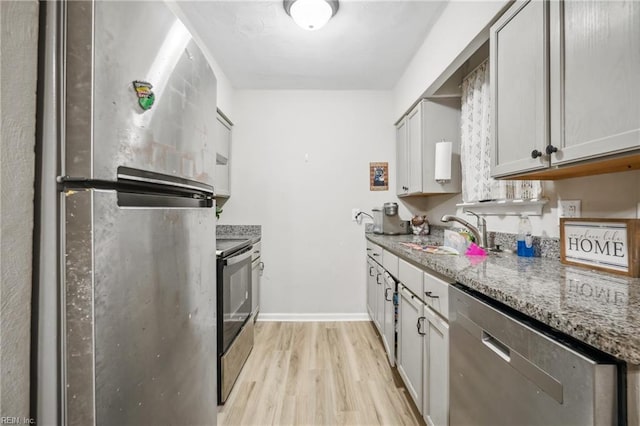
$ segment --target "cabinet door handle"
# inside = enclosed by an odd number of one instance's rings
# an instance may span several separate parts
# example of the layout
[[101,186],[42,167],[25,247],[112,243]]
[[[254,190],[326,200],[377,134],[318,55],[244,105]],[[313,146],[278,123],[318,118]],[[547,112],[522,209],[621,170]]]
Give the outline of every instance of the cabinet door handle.
[[430,297],[428,298],[436,299],[440,297],[436,295],[433,295],[431,291],[427,291],[426,293],[425,291],[425,296]]
[[558,151],[558,148],[552,145],[547,145],[546,150],[547,155],[550,155]]
[[390,302],[394,300],[391,298],[390,300],[388,297],[388,291],[393,289],[390,288],[386,288],[385,291],[385,300]]
[[371,265],[369,268],[369,276],[373,277],[373,268]]
[[535,149],[531,152],[531,156],[534,160],[535,159],[542,156],[544,154],[540,151]]
[[418,334],[422,335],[426,335],[426,333],[421,331],[422,321],[423,321],[427,318],[423,316],[422,316],[418,318],[416,326],[417,326],[417,328]]
[[373,256],[377,257],[380,256],[378,253],[373,253]]
[[379,279],[381,275],[381,274],[378,273],[376,279],[377,284],[381,285],[382,284]]

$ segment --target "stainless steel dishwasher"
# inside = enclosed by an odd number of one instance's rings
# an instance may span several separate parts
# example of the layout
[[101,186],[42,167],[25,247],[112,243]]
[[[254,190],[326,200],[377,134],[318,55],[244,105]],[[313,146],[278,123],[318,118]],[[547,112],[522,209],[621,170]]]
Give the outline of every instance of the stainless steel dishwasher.
[[462,285],[450,286],[450,426],[506,425],[511,426],[529,425],[560,426],[615,425],[620,423],[618,401],[618,380],[616,360],[601,353],[585,355],[581,348],[574,348],[560,342],[547,330],[537,329],[534,322],[508,314],[488,300],[482,300]]

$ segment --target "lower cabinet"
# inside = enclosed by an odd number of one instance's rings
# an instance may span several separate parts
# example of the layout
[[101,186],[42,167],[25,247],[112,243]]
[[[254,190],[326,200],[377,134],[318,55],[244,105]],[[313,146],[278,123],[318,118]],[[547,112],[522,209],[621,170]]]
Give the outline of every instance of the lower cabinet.
[[377,294],[376,292],[377,288],[376,284],[377,266],[376,262],[369,257],[367,257],[367,272],[366,270],[367,278],[367,308],[370,318],[375,322],[376,298]]
[[395,366],[396,320],[396,306],[394,301],[394,297],[396,290],[396,281],[386,269],[370,256],[367,256],[366,272],[367,304],[367,310],[369,315],[380,335],[391,366]]
[[448,396],[449,378],[449,329],[447,319],[442,317],[426,304],[422,299],[412,292],[400,282],[398,286],[397,361],[397,369],[406,387],[428,426],[444,426],[448,425],[449,400]]
[[[400,282],[381,264],[371,254],[380,247],[372,246],[366,263],[367,291],[367,308],[369,315],[380,335],[391,366],[395,366],[417,408],[428,426],[448,426],[449,411],[449,336],[447,296],[448,283],[400,258],[397,275]],[[386,264],[394,266],[398,263],[387,253],[386,258],[394,261]]]
[[394,278],[386,271],[384,273],[384,301],[383,328],[382,339],[391,366],[395,366],[395,310],[394,297],[396,285]]
[[375,317],[374,322],[381,336],[385,335],[384,334],[384,294],[385,290],[384,279],[384,270],[381,265],[377,265],[376,282],[376,302]]
[[420,326],[423,316],[424,304],[412,293],[403,285],[399,283],[398,288],[398,338],[397,369],[418,409],[422,414],[423,396],[423,360],[424,344],[423,333]]
[[428,426],[447,426],[449,422],[449,376],[449,329],[448,322],[440,317],[429,308],[425,306],[425,321],[426,333],[424,337],[424,366],[423,385],[424,389],[423,402],[423,418]]

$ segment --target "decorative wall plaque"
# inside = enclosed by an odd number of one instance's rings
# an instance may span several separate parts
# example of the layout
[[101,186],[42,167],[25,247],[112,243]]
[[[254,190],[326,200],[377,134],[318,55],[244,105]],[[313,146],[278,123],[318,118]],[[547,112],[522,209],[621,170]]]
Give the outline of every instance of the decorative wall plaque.
[[640,276],[640,220],[635,219],[560,218],[560,227],[561,262],[567,264],[616,273],[636,277]]

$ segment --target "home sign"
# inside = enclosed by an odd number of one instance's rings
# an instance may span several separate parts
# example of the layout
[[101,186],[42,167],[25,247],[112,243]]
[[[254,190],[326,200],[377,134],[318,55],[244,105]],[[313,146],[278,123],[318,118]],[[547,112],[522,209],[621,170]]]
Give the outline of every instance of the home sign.
[[610,219],[560,218],[561,248],[561,263],[579,266],[636,277],[640,276],[640,219]]

